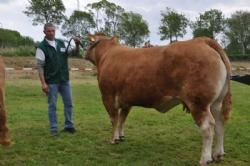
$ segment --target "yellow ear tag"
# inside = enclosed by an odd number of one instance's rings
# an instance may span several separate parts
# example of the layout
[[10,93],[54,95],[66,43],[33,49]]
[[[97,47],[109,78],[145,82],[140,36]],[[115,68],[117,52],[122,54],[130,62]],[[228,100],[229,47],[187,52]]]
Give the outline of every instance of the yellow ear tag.
[[119,43],[118,37],[115,36],[110,39],[115,43]]
[[95,40],[95,38],[91,36],[90,39],[91,42],[94,42]]

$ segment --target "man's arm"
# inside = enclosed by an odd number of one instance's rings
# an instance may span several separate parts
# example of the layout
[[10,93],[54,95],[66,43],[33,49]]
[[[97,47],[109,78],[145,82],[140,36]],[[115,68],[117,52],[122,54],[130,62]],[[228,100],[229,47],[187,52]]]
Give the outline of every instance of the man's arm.
[[44,75],[44,70],[45,60],[45,56],[42,50],[38,48],[36,51],[36,56],[37,68],[39,76],[40,82],[41,82],[42,90],[43,92],[48,93],[48,86],[45,80]]

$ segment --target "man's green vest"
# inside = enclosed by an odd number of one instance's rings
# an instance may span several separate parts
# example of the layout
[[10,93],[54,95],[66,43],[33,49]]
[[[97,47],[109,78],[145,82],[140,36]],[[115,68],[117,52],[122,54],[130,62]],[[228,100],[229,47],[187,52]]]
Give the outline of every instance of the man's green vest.
[[44,74],[45,80],[47,84],[57,84],[63,82],[65,82],[69,80],[68,60],[68,55],[66,52],[66,50],[64,42],[60,40],[56,39],[55,38],[56,44],[56,49],[47,42],[45,38],[38,46],[44,53],[45,55],[45,59]]

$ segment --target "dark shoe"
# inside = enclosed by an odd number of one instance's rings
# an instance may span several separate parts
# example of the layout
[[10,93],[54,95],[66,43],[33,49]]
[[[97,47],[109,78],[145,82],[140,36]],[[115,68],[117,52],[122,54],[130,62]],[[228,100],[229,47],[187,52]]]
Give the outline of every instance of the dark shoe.
[[65,128],[61,131],[63,132],[67,132],[73,134],[76,132],[75,128]]

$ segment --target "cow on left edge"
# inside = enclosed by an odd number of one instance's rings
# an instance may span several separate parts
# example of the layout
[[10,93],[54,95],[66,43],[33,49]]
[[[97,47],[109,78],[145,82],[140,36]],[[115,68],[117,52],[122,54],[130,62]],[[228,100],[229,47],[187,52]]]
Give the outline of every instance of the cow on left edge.
[[9,134],[9,130],[6,123],[7,123],[7,119],[5,105],[5,68],[3,59],[0,55],[0,144],[6,146],[10,145],[11,142]]

